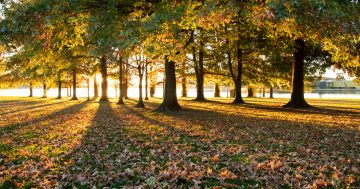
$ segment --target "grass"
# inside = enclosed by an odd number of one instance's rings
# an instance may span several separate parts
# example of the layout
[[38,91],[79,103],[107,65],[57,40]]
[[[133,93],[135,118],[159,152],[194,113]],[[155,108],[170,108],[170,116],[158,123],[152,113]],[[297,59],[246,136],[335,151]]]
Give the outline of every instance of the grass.
[[246,99],[247,105],[230,105],[231,99],[215,98],[205,102],[195,102],[188,98],[181,98],[180,103],[185,110],[174,113],[161,113],[152,111],[162,100],[153,98],[149,101],[145,101],[146,109],[135,108],[136,101],[131,99],[121,106],[116,105],[116,99],[112,99],[110,103],[99,103],[95,100],[88,102],[83,99],[77,101],[33,98],[1,97],[0,104],[0,188],[76,188],[109,187],[114,188],[133,187],[156,188],[283,188],[360,188],[360,103],[356,100],[345,100],[333,99],[323,100],[313,99],[308,101],[316,108],[300,110],[285,109],[280,107],[288,100],[255,98]]

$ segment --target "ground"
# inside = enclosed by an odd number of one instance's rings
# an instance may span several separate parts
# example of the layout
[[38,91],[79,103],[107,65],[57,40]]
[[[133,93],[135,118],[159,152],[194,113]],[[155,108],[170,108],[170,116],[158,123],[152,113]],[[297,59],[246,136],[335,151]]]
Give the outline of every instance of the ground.
[[81,99],[77,101],[33,98],[0,97],[0,188],[95,188],[124,188],[142,187],[147,188],[305,188],[360,188],[360,102],[356,100],[308,100],[316,108],[301,110],[284,109],[280,106],[286,103],[286,99],[265,99],[255,98],[245,99],[246,105],[230,105],[231,99],[214,98],[206,102],[196,102],[186,98],[179,100],[184,111],[173,113],[161,113],[152,111],[162,100],[154,98],[145,102],[146,109],[135,108],[136,100],[125,100],[126,105],[116,105],[116,99],[112,99],[110,103],[99,103],[94,99],[88,101]]

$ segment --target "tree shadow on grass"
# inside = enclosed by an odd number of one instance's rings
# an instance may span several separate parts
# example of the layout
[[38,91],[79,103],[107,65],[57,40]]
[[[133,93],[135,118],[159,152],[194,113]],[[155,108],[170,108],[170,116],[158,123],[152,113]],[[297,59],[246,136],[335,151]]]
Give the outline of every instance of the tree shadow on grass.
[[[111,103],[100,103],[92,124],[83,139],[82,144],[69,155],[72,160],[73,164],[67,168],[66,174],[72,175],[67,182],[71,183],[67,187],[84,185],[89,186],[100,186],[121,187],[145,182],[144,177],[153,175],[146,171],[150,166],[150,161],[163,161],[164,166],[170,160],[166,159],[174,148],[181,147],[179,154],[171,155],[182,164],[177,166],[196,164],[202,166],[201,157],[210,157],[220,152],[220,160],[214,164],[221,167],[227,162],[227,168],[238,174],[251,178],[251,172],[241,168],[248,164],[249,159],[267,163],[274,155],[284,159],[285,163],[292,161],[296,158],[302,162],[307,162],[314,166],[323,164],[330,160],[340,164],[339,156],[347,158],[356,158],[358,144],[353,145],[352,140],[359,138],[360,133],[342,129],[333,128],[327,129],[320,125],[259,117],[229,114],[207,110],[188,108],[184,111],[172,113],[158,113],[132,107],[136,102],[129,100],[130,104],[113,107]],[[148,130],[141,130],[150,127],[163,127],[158,136],[169,139],[158,142],[152,137]],[[235,145],[243,145],[245,149],[240,156],[233,156],[225,150]],[[271,176],[276,173],[283,177],[284,172],[271,172],[265,171],[257,173],[256,177]],[[128,175],[125,170],[135,170],[135,173]],[[140,167],[143,174],[137,175],[136,170]],[[301,154],[294,157],[288,154],[295,152]],[[271,180],[274,187],[280,180]],[[166,166],[158,167],[159,171],[166,170]],[[139,129],[140,133],[136,135],[132,129]],[[298,166],[306,169],[306,163]],[[192,153],[193,155],[182,156],[185,153]],[[155,153],[161,148],[161,155]],[[182,185],[186,181],[180,181],[178,186]],[[316,176],[306,179],[315,180]],[[159,103],[150,103],[155,107]],[[310,148],[311,154],[305,151]],[[195,126],[199,129],[193,132]],[[256,181],[262,183],[261,179]],[[156,155],[151,155],[153,151]]]
[[227,105],[240,106],[244,107],[249,108],[264,110],[280,112],[299,113],[306,114],[310,114],[331,115],[335,115],[344,114],[349,115],[360,116],[360,112],[348,110],[343,110],[343,108],[337,107],[333,107],[337,109],[335,109],[327,108],[323,106],[314,106],[310,108],[302,109],[298,109],[284,108],[281,106],[274,106],[264,105],[252,103],[247,103],[239,105],[212,100],[209,100],[202,103],[207,103],[223,105]]
[[7,133],[9,133],[16,129],[18,129],[24,127],[30,126],[33,124],[39,123],[43,121],[54,119],[56,119],[57,116],[62,115],[70,115],[77,112],[78,111],[85,107],[88,102],[89,101],[83,101],[81,103],[66,107],[66,108],[60,110],[44,116],[43,117],[35,118],[35,119],[24,122],[17,123],[13,124],[7,125],[0,127],[0,137]]
[[[221,146],[224,148],[230,147],[234,144],[244,145],[246,149],[245,152],[249,154],[253,157],[257,157],[256,161],[268,163],[273,157],[281,156],[286,164],[292,164],[293,161],[308,162],[316,167],[309,171],[319,171],[320,166],[329,162],[335,163],[336,167],[342,167],[347,170],[341,174],[356,174],[347,167],[358,166],[355,160],[359,158],[360,150],[360,144],[353,142],[360,139],[360,134],[358,130],[349,128],[326,127],[320,124],[299,122],[295,121],[275,119],[242,115],[227,114],[222,112],[216,112],[211,110],[187,108],[185,111],[170,113],[155,113],[149,116],[147,112],[141,112],[131,107],[124,105],[130,114],[134,114],[138,117],[152,124],[160,126],[169,130],[173,133],[177,133],[179,137],[188,139],[195,145],[197,149],[218,150],[212,146]],[[202,142],[204,138],[212,141],[210,146]],[[270,176],[268,172],[263,172],[258,176]],[[344,163],[339,157],[347,159],[348,163]],[[231,162],[235,163],[232,168],[235,172],[237,166],[235,162]],[[215,134],[209,137],[209,133],[215,130]],[[307,164],[301,164],[303,168],[307,169]],[[308,180],[316,181],[316,177],[312,177]],[[244,159],[248,158],[247,155],[242,155]],[[178,127],[180,122],[186,122]],[[196,129],[190,129],[196,126]]]
[[30,101],[23,102],[25,101],[13,100],[1,100],[1,96],[0,98],[0,106],[5,106],[20,105],[18,104],[25,105],[33,105],[37,104],[42,103],[42,101],[38,99],[33,99],[25,98],[25,97],[23,98]]
[[0,117],[2,115],[5,115],[15,113],[19,113],[23,111],[35,109],[42,108],[49,106],[52,106],[64,103],[66,102],[64,101],[60,102],[57,102],[44,104],[32,106],[23,108],[16,110],[6,112],[2,113],[0,113]]

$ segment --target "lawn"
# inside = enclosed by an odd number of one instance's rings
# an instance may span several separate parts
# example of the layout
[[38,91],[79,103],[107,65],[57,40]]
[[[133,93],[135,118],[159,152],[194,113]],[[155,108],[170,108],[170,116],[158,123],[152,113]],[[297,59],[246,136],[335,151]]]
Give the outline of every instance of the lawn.
[[213,98],[206,102],[196,102],[186,98],[179,99],[184,111],[173,113],[162,113],[151,111],[160,104],[161,99],[153,98],[149,101],[145,101],[146,109],[135,108],[136,101],[131,99],[125,101],[126,105],[118,106],[113,98],[111,103],[99,103],[95,100],[88,101],[81,99],[77,101],[33,98],[0,97],[0,188],[95,188],[128,188],[138,187],[149,188],[325,188],[360,188],[360,102],[356,100],[308,100],[316,108],[301,110],[284,109],[280,106],[285,103],[286,99],[269,99],[257,98],[245,99],[247,104],[237,106],[229,104],[230,99]]

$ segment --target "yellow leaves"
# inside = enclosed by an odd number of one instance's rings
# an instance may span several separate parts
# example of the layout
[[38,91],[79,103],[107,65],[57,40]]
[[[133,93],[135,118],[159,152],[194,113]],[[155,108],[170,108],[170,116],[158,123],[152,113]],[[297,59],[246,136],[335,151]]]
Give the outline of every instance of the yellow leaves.
[[210,176],[213,174],[213,169],[212,169],[208,167],[206,171],[207,175]]

